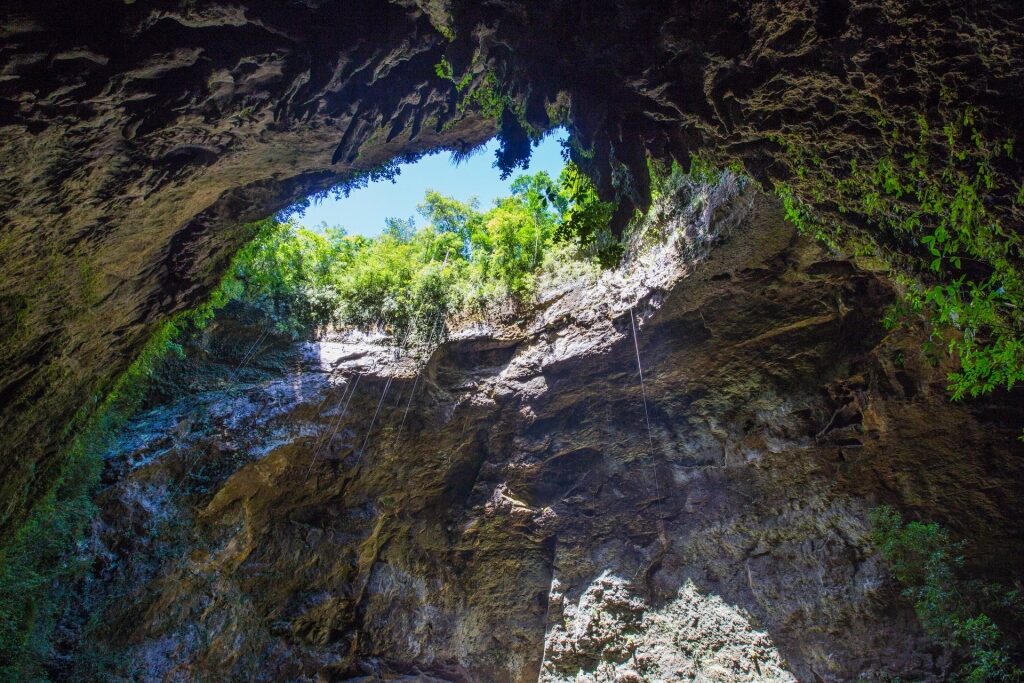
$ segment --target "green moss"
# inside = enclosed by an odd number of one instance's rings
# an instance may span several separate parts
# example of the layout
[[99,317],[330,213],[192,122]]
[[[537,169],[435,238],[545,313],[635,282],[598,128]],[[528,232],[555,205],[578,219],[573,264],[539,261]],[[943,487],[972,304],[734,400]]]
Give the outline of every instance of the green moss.
[[0,553],[0,680],[44,681],[48,679],[45,664],[51,657],[51,636],[58,617],[74,601],[76,584],[85,576],[94,557],[83,545],[83,538],[96,512],[92,499],[102,470],[102,458],[131,414],[134,404],[141,396],[141,387],[131,384],[144,374],[142,368],[151,367],[156,349],[166,346],[167,331],[162,327],[139,359],[125,372],[105,400],[94,399],[80,409],[65,431],[78,433],[60,459],[61,469],[54,485],[33,508],[26,521]]
[[0,352],[9,354],[21,344],[30,330],[31,309],[32,299],[22,294],[14,294],[0,298]]
[[[202,329],[228,300],[238,284],[228,275],[201,307],[175,315],[156,329],[131,365],[114,380],[109,387],[80,408],[62,434],[62,440],[71,444],[60,456],[61,469],[54,485],[45,493],[8,544],[0,550],[0,680],[35,681],[48,680],[45,664],[51,657],[51,636],[58,616],[74,601],[76,584],[84,577],[94,557],[81,543],[96,512],[92,499],[100,478],[103,454],[110,449],[121,430],[142,404],[149,379],[168,355],[184,353],[178,341],[184,333]],[[265,222],[250,225],[249,235],[259,235],[269,224]]]
[[12,542],[0,554],[0,679],[15,681],[46,680],[43,664],[50,654],[50,636],[58,614],[71,597],[70,588],[88,570],[89,558],[75,552],[75,545],[83,535],[95,511],[91,501],[91,494],[99,477],[100,465],[96,440],[91,436],[78,442],[68,457],[58,484],[35,508]]

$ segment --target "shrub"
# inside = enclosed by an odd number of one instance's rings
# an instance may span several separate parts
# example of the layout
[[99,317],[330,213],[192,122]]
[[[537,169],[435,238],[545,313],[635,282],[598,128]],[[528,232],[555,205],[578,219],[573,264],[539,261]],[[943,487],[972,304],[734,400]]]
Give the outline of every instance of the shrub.
[[230,278],[229,295],[259,308],[273,319],[279,329],[297,335],[316,334],[333,325],[384,329],[400,340],[415,339],[426,341],[437,331],[444,333],[446,319],[459,312],[481,312],[500,301],[521,301],[532,293],[534,279],[555,241],[572,242],[582,259],[595,252],[607,258],[612,252],[606,230],[612,206],[599,202],[591,182],[573,167],[556,182],[545,173],[520,176],[512,184],[512,195],[496,201],[492,208],[482,211],[476,202],[465,203],[430,190],[418,210],[429,225],[417,230],[412,220],[388,219],[382,236],[372,239],[348,236],[341,228],[317,234],[290,222],[265,222],[257,239],[239,254]]
[[1011,645],[987,611],[1014,610],[1018,608],[1018,592],[1004,590],[997,585],[970,579],[964,576],[963,543],[954,541],[948,531],[935,523],[904,522],[900,514],[890,507],[882,506],[871,512],[872,529],[870,537],[895,579],[904,587],[903,595],[912,601],[921,624],[932,637],[963,652],[965,657],[958,670],[959,679],[973,683],[996,681],[1015,682],[1024,681],[1024,671],[1013,663]]
[[[860,253],[878,257],[888,264],[905,294],[900,306],[888,319],[892,322],[923,315],[933,327],[934,336],[959,360],[960,369],[948,376],[952,398],[976,397],[1002,387],[1007,390],[1024,381],[1024,242],[1012,225],[1003,225],[996,205],[1013,196],[1015,212],[1024,202],[1024,186],[1000,178],[995,169],[1016,158],[1013,141],[988,139],[975,124],[975,112],[969,108],[932,122],[923,114],[916,117],[915,130],[900,130],[884,119],[876,123],[886,152],[879,158],[865,158],[852,149],[847,168],[841,169],[813,144],[799,143],[781,136],[775,138],[794,167],[796,178],[778,188],[789,219],[804,233],[818,237],[833,248],[841,244]],[[862,216],[869,230],[857,229],[855,221],[839,221],[835,215],[822,215],[798,198],[795,186],[820,206],[833,206],[839,215]]]
[[601,201],[596,188],[588,177],[575,164],[567,164],[563,170],[560,179],[560,192],[567,205],[557,232],[559,239],[569,241],[575,241],[588,250],[605,266],[617,264],[623,253],[623,247],[610,233],[609,226],[614,210],[614,204]]

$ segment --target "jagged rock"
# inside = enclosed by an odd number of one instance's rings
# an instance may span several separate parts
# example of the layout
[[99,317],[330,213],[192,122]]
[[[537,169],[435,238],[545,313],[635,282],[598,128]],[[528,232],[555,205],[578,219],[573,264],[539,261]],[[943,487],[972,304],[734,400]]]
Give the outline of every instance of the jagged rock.
[[[647,203],[647,154],[684,160],[697,148],[716,162],[740,161],[752,176],[768,183],[788,178],[801,196],[826,211],[837,209],[805,180],[819,172],[844,177],[853,154],[875,161],[884,154],[883,136],[889,124],[908,141],[921,114],[940,131],[942,115],[959,116],[969,107],[986,139],[1019,143],[1023,115],[1016,96],[1024,71],[1024,7],[1017,0],[904,2],[783,0],[478,2],[474,0],[345,0],[186,2],[10,0],[0,13],[0,207],[3,223],[0,256],[0,531],[5,537],[56,478],[72,419],[125,368],[161,320],[201,302],[246,236],[242,224],[398,156],[445,145],[464,151],[503,127],[509,164],[527,145],[527,130],[567,121],[582,149],[574,153],[607,195],[619,197],[618,225]],[[434,72],[443,56],[477,88],[497,73],[524,121],[506,112],[498,122],[458,110],[459,92]],[[990,199],[1007,230],[1018,230],[1024,219],[1011,193],[997,193]],[[812,142],[820,152],[821,167],[802,173],[786,146]],[[1022,173],[1019,154],[995,162],[994,177],[1015,189]]]
[[188,395],[137,418],[108,460],[108,485],[100,497],[101,521],[87,544],[96,559],[80,600],[94,609],[93,629],[77,632],[70,614],[62,667],[70,677],[76,650],[121,654],[118,672],[127,680],[372,681],[640,681],[945,680],[951,655],[927,639],[866,540],[866,509],[887,501],[958,529],[984,530],[978,551],[998,565],[1020,554],[1022,462],[1017,436],[1020,406],[1005,414],[947,401],[942,369],[925,362],[915,331],[887,335],[876,321],[894,293],[886,278],[797,237],[773,202],[749,188],[666,213],[686,226],[678,236],[619,270],[544,293],[531,320],[459,333],[431,354],[417,383],[415,358],[393,363],[387,346],[367,338],[296,347],[274,379]]
[[658,608],[633,595],[626,579],[605,574],[586,587],[576,606],[565,606],[553,589],[550,599],[563,608],[565,625],[560,624],[547,636],[546,663],[539,680],[584,683],[611,681],[624,683],[659,680],[716,681],[763,681],[795,683],[796,679],[785,670],[785,665],[768,635],[752,628],[749,616],[714,595],[702,595],[690,580],[680,588],[676,598]]

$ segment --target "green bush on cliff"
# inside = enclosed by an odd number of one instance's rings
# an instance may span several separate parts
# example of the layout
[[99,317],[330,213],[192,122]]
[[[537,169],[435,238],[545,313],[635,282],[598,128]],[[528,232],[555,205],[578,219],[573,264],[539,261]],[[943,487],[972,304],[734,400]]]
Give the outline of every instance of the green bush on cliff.
[[1003,681],[1008,682],[1024,681],[1024,671],[1013,663],[1013,650],[1008,640],[989,613],[1004,613],[1010,619],[1021,616],[1021,598],[1016,590],[1007,591],[994,584],[968,579],[964,574],[963,544],[953,540],[948,531],[935,523],[904,522],[900,514],[890,507],[882,506],[871,512],[871,539],[894,577],[904,587],[903,595],[912,601],[920,622],[929,635],[963,653],[964,657],[958,669],[958,679],[974,683]]
[[51,635],[59,616],[75,599],[75,591],[94,558],[91,549],[82,545],[82,540],[96,512],[92,499],[102,471],[102,455],[139,404],[145,379],[162,356],[181,350],[175,342],[176,326],[168,322],[159,329],[140,356],[119,379],[107,396],[90,414],[89,406],[80,411],[78,421],[85,424],[62,458],[62,468],[56,484],[34,508],[14,537],[0,552],[0,681],[48,681],[45,664],[52,659]]
[[150,336],[142,350],[129,367],[108,383],[108,390],[81,408],[65,435],[77,434],[61,457],[62,469],[54,486],[33,509],[12,540],[0,550],[0,681],[47,681],[46,663],[52,659],[51,634],[59,615],[75,598],[76,584],[83,578],[94,558],[92,550],[80,544],[96,512],[92,499],[102,471],[102,457],[127,421],[138,411],[144,398],[148,380],[168,355],[184,353],[180,342],[185,334],[199,331],[211,321],[215,313],[241,291],[235,272],[250,258],[251,251],[271,239],[278,229],[271,220],[249,225],[250,236],[257,238],[237,256],[231,269],[205,303],[194,309],[180,313],[160,325]]
[[0,552],[0,681],[46,680],[42,664],[50,655],[50,635],[59,610],[66,602],[76,581],[82,576],[88,565],[79,553],[72,552],[75,544],[83,535],[95,511],[90,495],[99,475],[99,459],[79,446],[68,460],[58,484],[34,509],[11,543]]

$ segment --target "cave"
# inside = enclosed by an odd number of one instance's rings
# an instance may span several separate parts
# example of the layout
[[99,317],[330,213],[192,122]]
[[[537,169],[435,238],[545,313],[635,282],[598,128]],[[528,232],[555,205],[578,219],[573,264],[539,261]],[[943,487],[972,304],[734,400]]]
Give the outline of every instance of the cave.
[[[1018,2],[827,0],[582,1],[312,0],[11,2],[0,11],[0,213],[0,565],[6,565],[73,471],[75,445],[163,326],[204,304],[254,235],[252,225],[308,199],[388,178],[397,164],[443,149],[463,156],[498,135],[497,167],[511,176],[524,166],[536,141],[558,126],[568,130],[567,156],[612,208],[607,229],[625,241],[641,220],[692,221],[683,251],[635,268],[645,279],[564,292],[511,333],[451,338],[423,360],[423,386],[409,427],[369,454],[343,447],[312,463],[309,433],[336,419],[314,407],[352,401],[353,435],[402,408],[384,401],[390,386],[415,394],[420,372],[379,368],[380,347],[331,363],[344,377],[280,339],[281,375],[246,394],[261,409],[229,421],[209,397],[192,396],[195,415],[164,406],[161,427],[135,420],[105,460],[84,541],[54,557],[82,561],[89,540],[103,547],[69,586],[77,607],[54,617],[42,680],[208,680],[607,681],[662,680],[950,680],[976,661],[962,627],[938,635],[871,546],[869,516],[879,505],[961,544],[954,572],[1007,587],[1021,582],[1024,331],[1022,300],[1024,5]],[[688,215],[683,195],[656,198],[657,167],[727,169],[723,188],[703,194],[706,211]],[[126,653],[138,668],[94,658],[92,670],[65,659],[93,615],[103,619],[98,649]],[[183,474],[193,459],[207,468],[203,486],[158,510],[148,487]],[[1024,621],[1010,599],[986,621],[1012,637]],[[224,324],[202,343],[248,343],[245,329]],[[165,450],[147,429],[184,434]],[[1014,637],[1002,653],[1006,667],[1020,666]],[[99,608],[123,595],[134,609]],[[185,565],[162,569],[167,555],[186,557]],[[0,653],[0,667],[16,666],[14,650]]]

